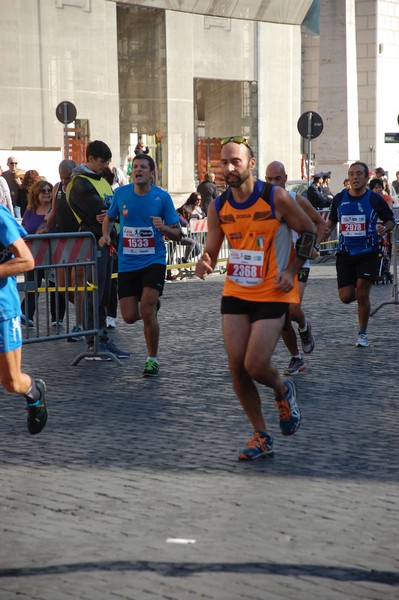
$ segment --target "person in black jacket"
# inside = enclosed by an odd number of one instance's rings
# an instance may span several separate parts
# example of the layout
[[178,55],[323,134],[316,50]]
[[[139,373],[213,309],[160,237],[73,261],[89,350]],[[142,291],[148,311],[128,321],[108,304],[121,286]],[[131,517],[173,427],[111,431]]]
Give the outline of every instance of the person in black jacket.
[[323,175],[322,173],[318,173],[313,176],[313,181],[308,188],[307,193],[307,198],[315,209],[319,209],[328,208],[330,205],[330,201],[325,198],[320,189],[319,186],[320,179],[322,179]]
[[197,188],[197,191],[201,196],[202,203],[201,204],[202,209],[207,216],[209,204],[217,197],[218,193],[217,188],[214,182],[215,180],[215,174],[209,170],[205,172],[204,181],[199,184]]
[[[103,175],[104,170],[108,167],[112,157],[111,149],[103,142],[98,139],[89,143],[86,150],[86,163],[80,165],[74,170],[71,182],[67,186],[67,199],[79,223],[81,231],[88,231],[94,234],[97,244],[102,235],[102,225],[106,211],[109,207],[113,193],[111,186]],[[113,341],[108,336],[106,324],[107,306],[109,301],[113,261],[113,257],[108,248],[97,246],[98,294],[98,306],[100,337],[100,354],[94,354],[94,335],[86,338],[89,354],[85,360],[110,360],[106,353],[110,352],[119,358],[129,358],[130,353],[119,349]],[[88,328],[93,330],[93,294],[90,293],[88,297],[89,308],[88,315]]]

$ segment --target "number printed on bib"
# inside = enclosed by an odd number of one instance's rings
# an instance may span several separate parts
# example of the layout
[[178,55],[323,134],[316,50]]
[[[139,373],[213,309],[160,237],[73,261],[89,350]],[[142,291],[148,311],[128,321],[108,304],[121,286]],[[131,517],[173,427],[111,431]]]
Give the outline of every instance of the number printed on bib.
[[123,253],[126,254],[142,255],[153,254],[155,253],[155,243],[154,232],[151,227],[123,227]]
[[347,237],[351,237],[364,236],[366,229],[366,215],[343,215],[341,219],[341,232],[343,236]]
[[262,270],[263,272],[264,255],[264,251],[253,251],[230,249],[227,268],[227,277],[236,283],[243,286],[250,286],[262,283],[263,281]]

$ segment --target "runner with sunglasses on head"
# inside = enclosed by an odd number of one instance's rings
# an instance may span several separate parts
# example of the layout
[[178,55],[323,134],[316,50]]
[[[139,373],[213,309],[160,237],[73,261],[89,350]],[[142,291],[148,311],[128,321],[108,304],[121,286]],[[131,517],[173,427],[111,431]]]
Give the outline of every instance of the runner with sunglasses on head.
[[[294,434],[300,425],[301,418],[296,399],[296,388],[291,380],[281,378],[271,358],[287,318],[290,303],[299,302],[297,272],[312,251],[315,238],[314,225],[310,219],[283,189],[255,179],[253,173],[256,163],[252,149],[244,135],[221,139],[221,170],[229,188],[210,205],[208,212],[208,235],[204,252],[196,267],[196,275],[203,279],[213,271],[225,235],[230,246],[225,285],[222,294],[221,310],[224,339],[234,390],[254,430],[246,448],[239,454],[239,460],[247,461],[273,455],[273,439],[267,428],[262,411],[260,397],[255,381],[273,389],[280,418],[281,434],[288,436]],[[291,228],[299,233],[296,254],[293,250]]]

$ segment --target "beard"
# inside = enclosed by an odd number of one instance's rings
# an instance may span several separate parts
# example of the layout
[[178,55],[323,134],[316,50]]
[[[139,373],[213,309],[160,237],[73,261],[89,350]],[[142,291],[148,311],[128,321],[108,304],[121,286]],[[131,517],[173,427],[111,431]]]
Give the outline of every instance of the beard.
[[233,173],[229,173],[225,176],[225,180],[228,185],[233,188],[238,188],[249,178],[250,174],[250,170],[248,169],[247,169],[239,175]]

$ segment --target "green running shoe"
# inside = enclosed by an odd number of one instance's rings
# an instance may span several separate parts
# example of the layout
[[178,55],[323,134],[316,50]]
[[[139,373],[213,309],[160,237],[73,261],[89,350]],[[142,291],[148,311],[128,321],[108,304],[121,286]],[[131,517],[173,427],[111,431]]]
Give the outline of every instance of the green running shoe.
[[159,375],[159,365],[157,361],[153,359],[148,359],[145,364],[145,367],[143,371],[143,376],[145,376],[154,377]]

